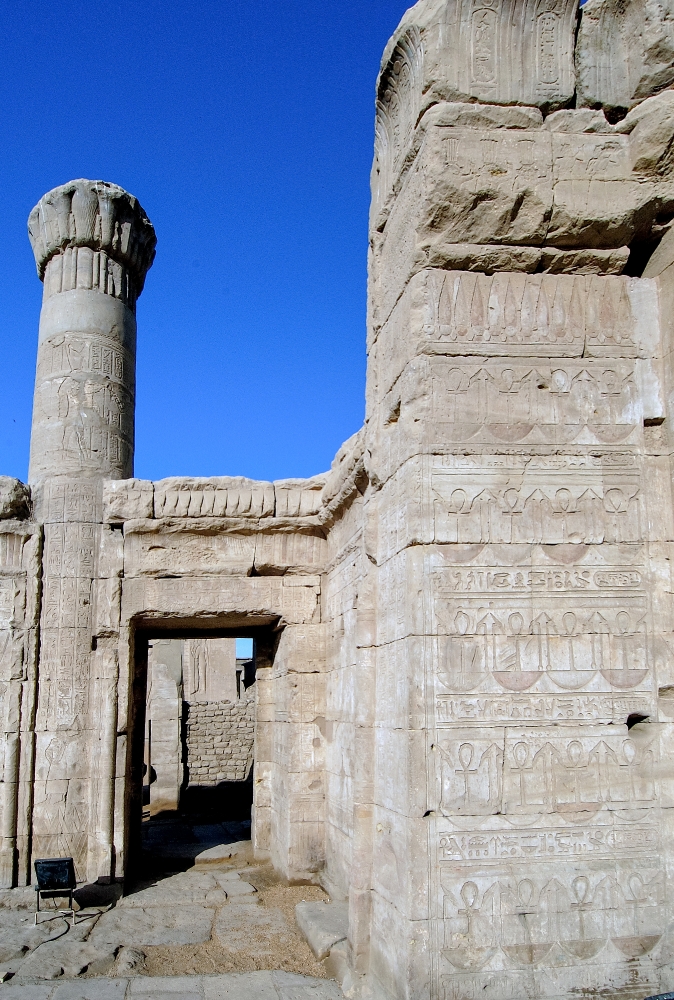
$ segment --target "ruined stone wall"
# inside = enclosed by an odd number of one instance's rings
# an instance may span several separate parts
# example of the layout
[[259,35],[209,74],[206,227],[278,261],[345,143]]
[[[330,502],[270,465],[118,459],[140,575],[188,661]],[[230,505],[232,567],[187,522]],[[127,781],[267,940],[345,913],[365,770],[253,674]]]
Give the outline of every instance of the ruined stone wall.
[[[643,246],[655,247],[671,220],[672,91],[629,91],[630,112],[607,116],[597,107],[573,107],[575,3],[469,5],[428,1],[409,10],[385,53],[379,84],[371,225],[369,356],[365,448],[370,489],[364,496],[364,538],[375,605],[374,757],[369,795],[370,899],[350,893],[352,958],[392,996],[562,997],[578,989],[652,993],[669,987],[669,777],[659,765],[671,742],[671,715],[658,692],[670,683],[673,615],[669,558],[672,522],[669,355],[661,279],[641,273]],[[646,40],[646,29],[633,43],[637,63]],[[576,53],[581,77],[589,55],[584,47]]]
[[[320,616],[321,575],[326,557],[325,527],[319,514],[324,477],[306,481],[259,482],[223,477],[215,479],[174,479],[156,483],[136,481],[105,484],[105,517],[124,531],[124,573],[121,624],[128,638],[122,653],[120,704],[132,679],[131,623],[181,622],[189,629],[233,628],[246,631],[251,627],[268,627],[268,646],[256,645],[256,707],[253,839],[259,856],[269,856],[274,845],[274,863],[287,878],[309,878],[324,865],[322,817],[324,797],[321,755],[321,718],[325,716],[320,676],[324,654]],[[124,856],[124,824],[118,832],[118,858]]]
[[185,738],[187,781],[190,786],[213,786],[225,781],[246,781],[251,771],[254,755],[255,719],[255,694],[252,690],[243,700],[236,702],[225,701],[221,702],[186,703]]
[[[234,478],[109,481],[131,471],[131,332],[122,357],[63,329],[70,301],[105,305],[105,319],[129,309],[128,262],[120,232],[109,230],[105,195],[83,181],[48,196],[32,234],[46,289],[34,426],[32,512],[19,484],[10,484],[0,551],[1,875],[8,884],[30,876],[28,849],[75,854],[79,876],[121,876],[126,864],[133,786],[133,707],[142,684],[133,637],[157,626],[199,631],[258,627],[253,835],[255,850],[290,880],[317,880],[350,905],[346,960],[374,995],[407,1000],[537,1000],[609,992],[628,1000],[672,989],[671,857],[674,657],[672,449],[674,197],[674,44],[665,4],[590,0],[579,16],[576,0],[481,2],[423,0],[407,12],[384,54],[377,90],[371,218],[365,427],[342,448],[325,476],[271,483]],[[194,736],[212,732],[208,706],[193,708]],[[136,202],[120,194],[131,223],[139,221]]]

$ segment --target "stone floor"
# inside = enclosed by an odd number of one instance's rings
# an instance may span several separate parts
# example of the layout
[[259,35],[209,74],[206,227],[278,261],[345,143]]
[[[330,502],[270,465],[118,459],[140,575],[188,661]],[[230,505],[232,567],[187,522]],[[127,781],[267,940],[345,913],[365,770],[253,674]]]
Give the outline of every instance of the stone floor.
[[341,1000],[342,994],[336,983],[330,980],[316,979],[278,971],[260,971],[251,973],[208,976],[113,978],[106,977],[93,980],[77,980],[56,984],[0,986],[0,996],[5,1000]]
[[121,886],[84,886],[77,890],[76,924],[54,910],[44,910],[34,926],[35,893],[32,888],[0,892],[0,1000],[109,1000],[130,997],[181,1000],[213,1000],[236,995],[237,1000],[258,997],[262,1000],[336,1000],[343,995],[335,982],[329,980],[323,964],[317,961],[295,923],[296,904],[328,899],[318,886],[286,886],[269,865],[254,862],[249,840],[232,840],[241,830],[230,823],[187,830],[188,849],[180,845],[179,832],[167,825],[162,833],[156,826],[144,868],[144,878],[122,897]]

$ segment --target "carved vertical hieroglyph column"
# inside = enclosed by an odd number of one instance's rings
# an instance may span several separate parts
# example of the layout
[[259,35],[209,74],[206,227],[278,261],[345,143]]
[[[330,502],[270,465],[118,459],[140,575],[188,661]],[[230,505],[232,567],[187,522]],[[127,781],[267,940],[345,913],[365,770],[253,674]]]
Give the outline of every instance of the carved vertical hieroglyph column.
[[29,217],[29,234],[44,292],[40,324],[29,477],[33,488],[36,518],[43,523],[45,535],[33,827],[34,856],[73,855],[79,877],[113,874],[114,860],[100,838],[109,825],[99,808],[113,779],[114,746],[109,748],[109,719],[102,719],[100,688],[116,684],[117,641],[113,630],[101,640],[111,648],[93,653],[99,631],[92,619],[93,596],[102,590],[97,582],[119,573],[108,557],[116,548],[101,520],[102,481],[127,478],[133,475],[136,319],[134,306],[154,257],[156,240],[153,228],[136,199],[117,186],[99,181],[75,180],[44,195]]

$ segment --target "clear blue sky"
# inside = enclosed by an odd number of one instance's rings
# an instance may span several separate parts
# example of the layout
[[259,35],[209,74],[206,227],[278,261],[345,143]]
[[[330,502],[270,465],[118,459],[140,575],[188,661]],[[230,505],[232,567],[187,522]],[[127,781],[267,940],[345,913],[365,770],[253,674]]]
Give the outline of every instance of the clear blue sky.
[[408,5],[407,0],[273,0],[188,3],[127,0],[102,4],[13,0],[0,13],[1,201],[0,280],[1,310],[0,473],[26,479],[40,290],[26,233],[26,219],[35,202],[50,188],[80,176],[117,182],[137,196],[158,230],[158,254],[139,303],[136,476],[155,479],[170,475],[241,475],[269,479],[313,474],[327,469],[339,445],[361,425],[363,415],[368,186],[373,140],[374,88],[381,52]]

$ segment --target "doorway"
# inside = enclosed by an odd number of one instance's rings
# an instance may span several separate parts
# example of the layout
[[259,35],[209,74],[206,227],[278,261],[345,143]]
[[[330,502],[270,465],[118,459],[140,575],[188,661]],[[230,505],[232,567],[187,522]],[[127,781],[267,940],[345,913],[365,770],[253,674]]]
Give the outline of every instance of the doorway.
[[250,840],[254,782],[254,756],[256,721],[256,677],[259,663],[269,666],[276,637],[271,628],[249,627],[200,630],[174,628],[137,630],[134,637],[135,663],[131,710],[132,732],[129,747],[127,826],[128,835],[127,874],[133,881],[190,868],[201,853]]

